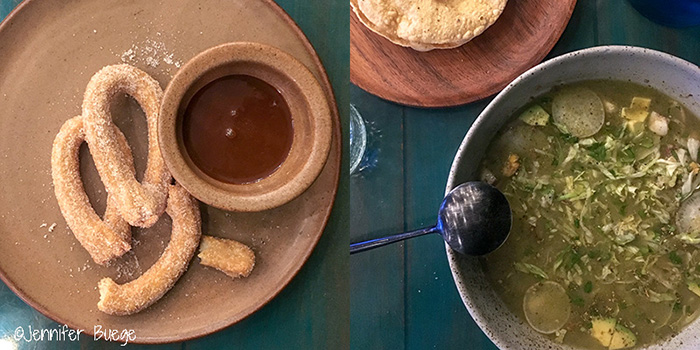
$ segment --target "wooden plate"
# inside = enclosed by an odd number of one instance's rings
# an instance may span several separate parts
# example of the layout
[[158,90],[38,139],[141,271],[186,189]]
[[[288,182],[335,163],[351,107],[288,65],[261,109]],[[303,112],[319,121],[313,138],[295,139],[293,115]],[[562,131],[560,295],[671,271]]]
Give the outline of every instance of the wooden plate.
[[484,98],[497,92],[523,72],[541,61],[552,48],[566,27],[575,6],[576,0],[549,1],[545,0],[511,0],[498,20],[481,35],[459,48],[421,52],[396,45],[371,31],[362,24],[354,13],[351,14],[350,39],[351,81],[366,91],[382,98],[402,104],[420,107],[443,107],[464,104]]
[[[208,334],[232,324],[251,314],[280,292],[306,261],[321,235],[328,219],[337,188],[340,168],[340,125],[330,85],[319,59],[308,41],[288,16],[270,0],[239,0],[97,1],[85,0],[63,1],[32,0],[25,2],[0,25],[0,225],[0,276],[23,300],[57,322],[92,333],[97,325],[104,329],[135,330],[136,342],[151,343],[179,341]],[[155,261],[169,241],[171,220],[165,214],[153,228],[133,231],[136,243],[132,254],[110,267],[96,266],[72,235],[59,211],[53,192],[50,167],[50,157],[53,139],[64,121],[80,113],[83,92],[90,77],[103,66],[126,61],[150,73],[165,87],[180,65],[207,48],[229,41],[255,41],[275,46],[295,56],[313,72],[322,84],[332,106],[334,125],[334,139],[328,162],[317,181],[297,199],[276,209],[258,213],[228,213],[202,205],[203,233],[238,240],[252,247],[257,259],[252,275],[246,279],[234,280],[215,270],[202,267],[194,257],[187,272],[160,301],[138,314],[124,317],[110,316],[97,310],[97,282],[107,275],[122,283],[136,277]],[[111,106],[115,122],[127,136],[134,152],[137,172],[143,172],[147,145],[145,117],[133,100],[122,96]],[[81,153],[81,168],[86,189],[98,212],[103,211],[106,195],[84,144]]]

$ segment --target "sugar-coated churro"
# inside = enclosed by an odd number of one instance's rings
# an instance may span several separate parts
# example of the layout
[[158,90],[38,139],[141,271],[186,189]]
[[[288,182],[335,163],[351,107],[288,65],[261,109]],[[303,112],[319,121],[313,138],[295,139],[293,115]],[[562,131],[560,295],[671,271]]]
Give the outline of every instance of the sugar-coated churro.
[[200,246],[200,251],[198,255],[201,264],[207,266],[215,268],[234,278],[241,277],[247,277],[253,269],[255,262],[255,256],[252,250],[244,244],[233,240],[203,235]]
[[[146,73],[130,65],[123,64],[104,67],[92,77],[85,91],[82,110],[86,138],[98,171],[107,191],[113,196],[122,217],[132,226],[149,227],[156,222],[165,209],[169,181],[171,177],[166,167],[157,142],[157,120],[163,93],[159,83]],[[148,128],[148,154],[147,167],[141,185],[130,170],[132,165],[120,150],[117,140],[118,129],[111,120],[110,105],[115,96],[121,93],[125,93],[133,97],[140,105],[146,116]]]
[[[56,197],[61,211],[68,225],[80,243],[88,252],[96,263],[103,264],[114,258],[119,257],[131,249],[131,230],[127,222],[122,219],[117,210],[113,199],[109,194],[103,220],[96,214],[89,201],[80,176],[79,149],[84,140],[83,120],[80,115],[65,122],[54,141],[52,152],[52,175]],[[134,173],[131,151],[123,134],[118,129],[115,133],[119,150],[131,166],[128,171]]]
[[159,259],[145,272],[137,279],[121,285],[117,284],[110,278],[103,278],[98,285],[100,297],[97,308],[106,313],[116,315],[129,315],[140,311],[160,299],[175,283],[185,271],[189,262],[194,254],[201,236],[201,221],[199,208],[195,199],[179,185],[172,185],[169,190],[166,213],[172,218],[172,232],[170,242]]

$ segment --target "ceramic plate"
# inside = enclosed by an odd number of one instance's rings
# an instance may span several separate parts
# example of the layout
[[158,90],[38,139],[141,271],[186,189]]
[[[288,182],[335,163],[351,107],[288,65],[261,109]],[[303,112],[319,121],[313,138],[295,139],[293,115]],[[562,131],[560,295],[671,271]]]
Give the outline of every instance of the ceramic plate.
[[[152,1],[88,0],[61,1],[26,0],[0,26],[0,192],[0,277],[25,301],[57,322],[92,333],[94,324],[111,329],[134,329],[138,343],[152,343],[179,341],[211,333],[234,323],[254,312],[277,294],[293,277],[309,256],[321,235],[328,219],[337,188],[340,165],[340,126],[330,85],[318,58],[310,44],[290,18],[270,0],[206,0],[194,2],[185,0]],[[154,76],[164,89],[179,67],[196,54],[215,45],[232,41],[254,41],[275,46],[295,56],[313,72],[321,83],[333,108],[334,139],[328,162],[317,181],[298,198],[280,208],[258,213],[230,213],[202,205],[203,233],[238,240],[252,247],[256,254],[256,266],[249,278],[234,280],[215,270],[201,266],[195,256],[186,273],[160,301],[138,314],[124,317],[110,316],[97,310],[97,282],[106,275],[121,283],[133,279],[153,264],[169,241],[171,220],[165,215],[150,229],[134,229],[135,246],[132,252],[109,268],[95,265],[67,227],[55,199],[51,180],[50,157],[53,139],[64,121],[80,113],[83,92],[90,77],[105,65],[124,62],[132,64]],[[111,107],[115,122],[128,138],[134,153],[138,174],[144,170],[147,143],[145,118],[137,104],[128,97],[119,97]],[[106,195],[86,146],[81,151],[81,170],[86,189],[99,214],[104,210]]]

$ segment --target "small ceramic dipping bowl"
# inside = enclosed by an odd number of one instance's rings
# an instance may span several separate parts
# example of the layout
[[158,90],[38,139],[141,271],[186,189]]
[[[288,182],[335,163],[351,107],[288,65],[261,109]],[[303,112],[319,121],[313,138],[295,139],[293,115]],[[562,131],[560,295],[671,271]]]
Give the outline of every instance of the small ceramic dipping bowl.
[[[481,162],[491,141],[501,128],[508,123],[516,111],[536,97],[545,93],[555,86],[578,81],[600,79],[627,81],[654,88],[681,103],[695,115],[700,115],[700,68],[696,65],[665,53],[643,48],[626,46],[600,46],[566,54],[540,64],[519,76],[496,96],[478,117],[467,133],[453,161],[446,187],[446,193],[463,182],[477,180]],[[531,349],[576,350],[570,346],[557,343],[532,329],[529,325],[510,311],[488,282],[479,259],[460,255],[446,246],[449,263],[457,289],[471,316],[489,338],[501,349]],[[700,349],[700,319],[696,319],[674,337],[662,340],[658,343],[636,348],[646,350],[681,349],[685,350]]]
[[[224,210],[246,212],[267,210],[287,203],[305,191],[314,181],[322,170],[329,152],[331,140],[331,119],[329,105],[321,86],[310,71],[292,56],[276,48],[258,43],[238,42],[220,45],[200,53],[184,65],[174,77],[165,92],[158,124],[158,140],[163,157],[174,179],[198,199],[207,204]],[[259,79],[277,90],[286,103],[291,117],[291,146],[285,158],[273,172],[260,179],[244,183],[234,183],[217,180],[203,171],[193,160],[185,146],[183,134],[183,120],[188,105],[198,91],[217,79],[231,76],[247,76]]]

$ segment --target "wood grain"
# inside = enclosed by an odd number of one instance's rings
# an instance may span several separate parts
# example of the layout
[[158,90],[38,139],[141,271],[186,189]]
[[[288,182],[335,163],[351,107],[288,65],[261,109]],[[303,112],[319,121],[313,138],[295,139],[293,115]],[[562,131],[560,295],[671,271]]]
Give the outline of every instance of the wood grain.
[[372,32],[361,23],[355,14],[351,13],[350,42],[351,81],[363,89],[382,98],[402,104],[420,107],[442,107],[459,105],[475,101],[494,94],[523,72],[541,61],[552,48],[564,30],[574,9],[577,0],[548,1],[544,0],[514,0],[508,2],[503,13],[495,24],[478,37],[459,48],[421,52],[399,46]]

